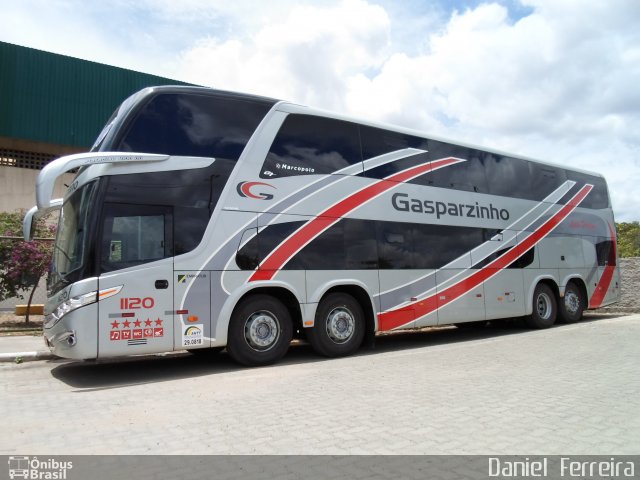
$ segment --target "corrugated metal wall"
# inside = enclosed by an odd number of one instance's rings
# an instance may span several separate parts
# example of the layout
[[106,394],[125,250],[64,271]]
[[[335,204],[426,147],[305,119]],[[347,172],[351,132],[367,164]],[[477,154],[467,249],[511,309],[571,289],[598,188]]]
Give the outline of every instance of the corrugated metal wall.
[[0,136],[57,144],[89,148],[116,107],[129,95],[146,86],[184,83],[165,78],[41,51],[0,42]]

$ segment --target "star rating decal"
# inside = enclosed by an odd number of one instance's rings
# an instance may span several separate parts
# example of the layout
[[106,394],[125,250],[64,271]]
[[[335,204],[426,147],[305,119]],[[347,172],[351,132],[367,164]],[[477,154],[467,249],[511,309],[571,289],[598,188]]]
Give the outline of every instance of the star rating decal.
[[[115,320],[110,323],[112,330],[110,331],[109,338],[111,341],[130,340],[138,340],[164,337],[163,319],[158,318],[155,320],[148,318],[143,321],[137,318],[132,322],[125,318],[122,322]],[[145,328],[141,328],[143,323]],[[120,330],[120,326],[122,326],[122,330]]]

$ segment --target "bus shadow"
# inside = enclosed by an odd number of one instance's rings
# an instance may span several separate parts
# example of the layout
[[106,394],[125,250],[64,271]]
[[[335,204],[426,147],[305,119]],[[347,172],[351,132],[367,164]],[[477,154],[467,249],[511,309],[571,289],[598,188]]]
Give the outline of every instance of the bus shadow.
[[[144,384],[192,378],[245,370],[249,368],[238,365],[225,352],[206,358],[194,356],[187,352],[124,358],[94,362],[65,362],[53,368],[51,373],[54,378],[82,392],[125,387]],[[455,344],[510,335],[522,335],[537,331],[527,329],[519,318],[508,321],[491,322],[485,326],[470,326],[461,328],[452,326],[406,331],[401,331],[376,336],[374,347],[364,347],[355,355],[360,356],[376,355],[387,352],[407,350],[455,343]],[[294,342],[284,359],[272,366],[255,368],[277,368],[294,364],[318,363],[332,360],[317,355],[310,346],[303,342]],[[611,317],[610,315],[589,314],[579,323],[588,323]],[[566,328],[566,325],[557,325],[553,328]]]

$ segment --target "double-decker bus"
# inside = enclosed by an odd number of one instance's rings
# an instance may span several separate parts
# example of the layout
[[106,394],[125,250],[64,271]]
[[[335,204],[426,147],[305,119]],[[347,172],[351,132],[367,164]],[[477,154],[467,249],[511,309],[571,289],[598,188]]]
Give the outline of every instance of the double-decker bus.
[[[107,123],[90,152],[58,158],[43,169],[37,179],[36,205],[25,218],[25,236],[29,238],[31,221],[53,208],[62,208],[48,286],[44,337],[51,351],[62,358],[90,359],[178,350],[210,352],[225,348],[234,360],[247,365],[270,364],[283,356],[297,332],[320,354],[331,357],[352,354],[376,332],[524,316],[529,327],[540,328],[580,319],[584,310],[614,303],[620,295],[614,219],[605,180],[599,175],[434,138],[406,129],[386,126],[273,99],[195,87],[155,87],[142,90],[123,102]],[[76,168],[78,173],[63,199],[51,199],[56,177]]]

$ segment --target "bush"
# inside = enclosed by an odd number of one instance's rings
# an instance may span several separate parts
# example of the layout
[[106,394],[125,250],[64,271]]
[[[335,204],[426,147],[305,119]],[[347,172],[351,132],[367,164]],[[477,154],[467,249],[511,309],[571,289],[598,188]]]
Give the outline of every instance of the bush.
[[[0,212],[0,237],[15,237],[10,239],[0,239],[0,300],[16,297],[24,298],[23,292],[28,289],[35,289],[40,279],[47,271],[51,262],[53,247],[53,241],[34,240],[29,242],[22,241],[22,221],[25,213],[19,211],[14,213]],[[47,225],[44,219],[40,219],[35,228],[34,237],[41,238],[52,238],[55,234],[55,226]]]

